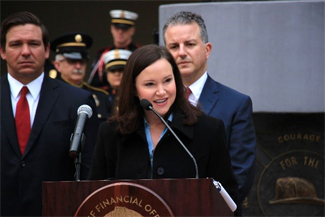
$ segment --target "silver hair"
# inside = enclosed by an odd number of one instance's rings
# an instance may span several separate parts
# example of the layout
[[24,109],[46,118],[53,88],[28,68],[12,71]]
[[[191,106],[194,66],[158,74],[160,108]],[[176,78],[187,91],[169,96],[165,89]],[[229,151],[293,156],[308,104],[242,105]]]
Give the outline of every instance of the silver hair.
[[167,20],[163,28],[163,38],[165,45],[166,43],[165,34],[167,29],[169,26],[182,25],[190,24],[194,22],[197,23],[200,29],[200,36],[203,43],[208,43],[208,35],[206,27],[203,19],[201,16],[201,15],[191,12],[187,11],[181,11],[175,14]]
[[63,55],[61,54],[56,54],[55,57],[56,62],[57,61],[61,61],[65,59]]

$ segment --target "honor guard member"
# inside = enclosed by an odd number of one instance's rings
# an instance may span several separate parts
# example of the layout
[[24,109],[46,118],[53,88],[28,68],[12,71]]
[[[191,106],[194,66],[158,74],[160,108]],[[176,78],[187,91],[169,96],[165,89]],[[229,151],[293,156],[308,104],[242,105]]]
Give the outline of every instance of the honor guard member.
[[117,111],[118,110],[117,105],[116,107],[118,98],[116,97],[121,81],[123,74],[124,67],[126,64],[127,60],[132,53],[131,51],[122,49],[115,49],[108,52],[107,52],[103,55],[103,59],[105,64],[105,68],[104,73],[108,82],[107,89],[109,93],[109,100],[110,110],[110,114]]
[[123,49],[133,51],[141,45],[133,43],[133,36],[135,33],[136,28],[135,27],[135,22],[138,18],[138,14],[130,11],[124,10],[110,10],[111,22],[111,32],[113,39],[113,45],[105,48],[100,49],[97,53],[92,66],[92,70],[88,80],[88,83],[93,86],[99,87],[105,90],[107,90],[108,83],[104,76],[104,67],[103,55],[111,50],[118,49]]
[[98,118],[103,121],[107,120],[108,116],[109,106],[108,96],[108,92],[96,87],[91,86],[84,81],[85,73],[86,75],[87,62],[89,58],[88,50],[91,46],[93,42],[92,37],[83,33],[78,32],[74,33],[69,33],[62,35],[55,39],[51,43],[51,50],[56,53],[55,58],[54,65],[60,75],[55,78],[63,81],[70,84],[88,91],[92,93],[96,104],[97,110]]

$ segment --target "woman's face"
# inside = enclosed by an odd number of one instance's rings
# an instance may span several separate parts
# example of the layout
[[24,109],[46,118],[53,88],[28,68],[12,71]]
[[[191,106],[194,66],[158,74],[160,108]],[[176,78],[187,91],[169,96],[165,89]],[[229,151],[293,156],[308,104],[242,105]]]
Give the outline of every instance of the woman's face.
[[[137,94],[139,100],[146,99],[152,103],[154,109],[162,116],[163,116],[167,113],[174,102],[176,97],[176,86],[173,71],[171,66],[169,62],[165,59],[160,59],[155,62],[143,70],[136,78],[135,83]],[[146,117],[149,118],[149,114],[151,117],[153,113],[150,111],[146,111]]]
[[120,85],[122,79],[123,73],[123,69],[119,69],[117,70],[110,70],[106,73],[107,79],[108,82],[113,89],[118,89]]

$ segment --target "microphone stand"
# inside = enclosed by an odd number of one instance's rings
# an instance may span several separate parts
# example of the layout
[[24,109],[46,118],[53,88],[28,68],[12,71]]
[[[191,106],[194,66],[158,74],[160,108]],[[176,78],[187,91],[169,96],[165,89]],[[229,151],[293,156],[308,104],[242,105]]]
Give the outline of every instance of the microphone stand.
[[188,154],[193,160],[196,172],[196,178],[198,178],[199,177],[198,172],[198,167],[196,161],[194,157],[188,150],[182,142],[175,133],[166,122],[153,108],[150,104],[149,109],[157,115],[161,120],[164,124],[174,136],[183,147]]
[[80,170],[81,158],[81,154],[80,152],[76,158],[75,156],[75,166],[76,168],[75,181],[80,181]]
[[[76,170],[75,177],[75,181],[80,181],[80,177],[81,165],[81,152],[79,152],[75,158],[75,166]],[[84,144],[85,140],[85,136],[83,132],[82,134],[81,141],[81,151],[82,149],[82,148]]]

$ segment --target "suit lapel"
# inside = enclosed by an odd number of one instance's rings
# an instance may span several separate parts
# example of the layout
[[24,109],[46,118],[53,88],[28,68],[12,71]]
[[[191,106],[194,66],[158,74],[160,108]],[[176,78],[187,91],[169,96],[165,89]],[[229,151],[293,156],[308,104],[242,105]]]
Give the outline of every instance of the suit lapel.
[[9,84],[7,77],[7,75],[6,75],[1,78],[1,127],[5,133],[5,135],[8,139],[14,151],[19,158],[21,157],[21,153],[19,147],[18,141],[16,133],[15,120],[13,114],[11,99],[11,96]]
[[44,126],[44,125],[48,119],[57,100],[59,96],[59,92],[58,94],[57,89],[58,86],[46,75],[44,75],[44,78],[40,94],[40,97],[33,125],[31,131],[31,132],[27,145],[24,155],[25,156],[36,142],[37,139]]
[[209,75],[201,93],[199,100],[199,103],[203,112],[209,115],[210,115],[210,113],[217,102],[219,97],[218,96],[218,92],[219,92],[217,84]]

